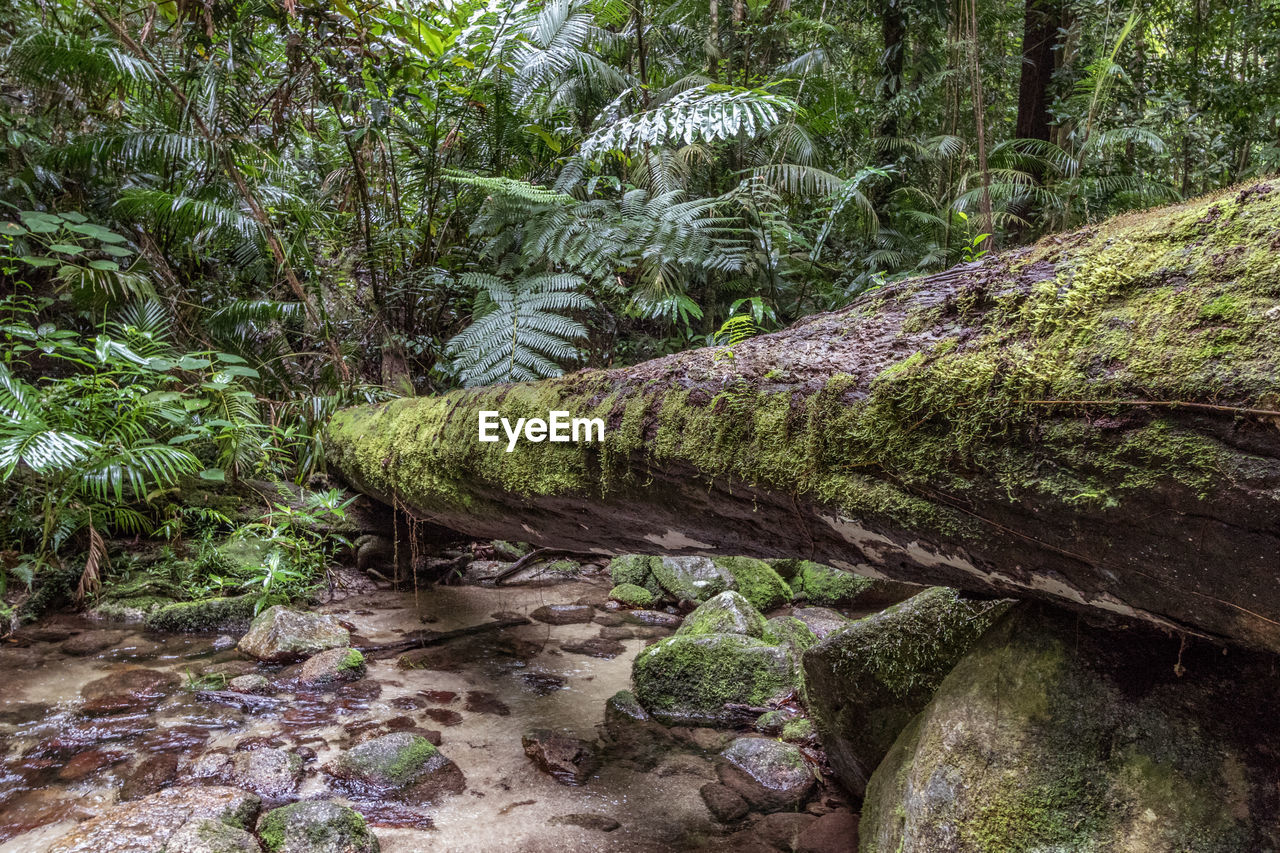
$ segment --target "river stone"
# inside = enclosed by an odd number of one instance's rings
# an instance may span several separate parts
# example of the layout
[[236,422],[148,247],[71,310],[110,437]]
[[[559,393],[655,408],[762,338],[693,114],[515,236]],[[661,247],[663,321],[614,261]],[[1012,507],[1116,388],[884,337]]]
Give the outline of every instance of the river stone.
[[676,598],[702,602],[724,591],[736,589],[736,581],[731,572],[717,564],[711,558],[698,556],[659,557],[651,563],[653,575],[664,591]]
[[862,853],[954,853],[1006,850],[1137,851],[1196,851],[1202,853],[1275,850],[1280,836],[1280,794],[1275,783],[1280,734],[1274,722],[1280,695],[1272,656],[1184,641],[1132,624],[1109,630],[1048,606],[1021,604],[990,629],[947,676],[928,705],[902,733],[867,785],[860,827]]
[[253,594],[231,597],[216,597],[198,600],[171,603],[152,610],[146,617],[147,630],[163,633],[182,633],[243,630],[253,620],[259,597]]
[[90,630],[78,634],[63,642],[60,648],[63,653],[72,656],[86,656],[99,653],[121,642],[127,635],[125,631],[107,630]]
[[678,629],[683,622],[683,618],[678,615],[655,610],[633,610],[621,614],[624,623],[630,623],[639,625],[674,629]]
[[607,833],[619,829],[621,825],[618,821],[606,815],[590,813],[573,813],[551,817],[547,822],[550,825],[569,825]]
[[614,586],[609,593],[609,599],[630,607],[641,608],[650,607],[654,602],[654,595],[647,588],[631,583],[624,583]]
[[1009,608],[1009,602],[975,601],[962,598],[955,590],[938,586],[890,608],[854,622],[807,651],[803,656],[805,701],[819,728],[830,764],[847,789],[860,797],[869,777],[903,728],[924,708],[943,679],[972,644]]
[[271,692],[271,685],[269,680],[261,674],[251,673],[232,678],[228,684],[228,689],[233,692],[254,695],[265,695]]
[[121,801],[136,800],[154,793],[170,785],[176,779],[179,765],[179,756],[173,753],[161,753],[144,758],[136,768],[124,774],[124,779],[119,796]]
[[138,800],[114,806],[104,813],[83,823],[54,843],[47,853],[155,853],[164,850],[166,844],[179,828],[192,819],[208,818],[236,826],[248,826],[260,808],[260,800],[256,796],[236,788],[217,786],[186,786],[166,789]]
[[366,797],[393,798],[410,805],[418,805],[437,800],[444,795],[460,793],[465,787],[465,779],[458,767],[425,738],[409,732],[394,732],[357,745],[343,752],[325,771],[334,779],[337,788],[353,796]]
[[522,744],[526,755],[542,770],[562,784],[569,785],[582,785],[599,768],[599,760],[592,745],[583,740],[546,729],[535,729],[523,735]]
[[725,762],[717,767],[722,783],[736,791],[756,810],[768,812],[797,809],[815,785],[816,777],[803,753],[796,746],[766,738],[741,737],[734,740],[721,755]]
[[554,625],[561,625],[591,622],[595,615],[594,608],[588,605],[570,604],[554,604],[539,607],[530,614],[532,618],[544,623]]
[[768,611],[784,605],[792,599],[793,592],[785,580],[766,561],[748,557],[717,557],[712,559],[718,567],[729,572],[734,579],[735,587],[754,607],[761,611]]
[[319,653],[309,658],[302,664],[297,677],[298,685],[316,688],[322,688],[360,679],[366,674],[366,667],[364,655],[356,649],[344,648],[334,648]]
[[303,758],[287,750],[280,748],[261,748],[228,754],[211,752],[202,757],[192,769],[192,775],[197,778],[213,779],[225,784],[249,790],[268,801],[278,802],[289,798],[296,792],[303,774]]
[[348,806],[330,801],[306,801],[291,804],[266,813],[258,820],[257,831],[268,853],[380,853],[379,841],[368,828],[363,816]]
[[709,782],[699,789],[700,796],[714,818],[721,823],[732,823],[746,816],[750,807],[744,798],[731,788],[717,782]]
[[742,595],[735,591],[725,591],[710,598],[687,616],[675,634],[680,635],[733,634],[746,635],[760,640],[764,637],[767,622],[764,616]]
[[849,811],[841,810],[819,816],[816,820],[801,832],[794,845],[794,853],[848,853],[856,848],[858,840],[859,820],[857,815]]
[[145,711],[153,709],[182,683],[180,677],[173,673],[150,669],[130,669],[115,672],[85,684],[80,691],[83,703],[79,711],[88,716],[104,716],[128,712]]
[[835,633],[849,626],[852,621],[836,611],[825,607],[804,607],[793,609],[791,615],[805,624],[819,640],[823,640]]
[[262,849],[255,838],[243,829],[231,826],[219,821],[206,818],[197,818],[182,825],[171,838],[164,849],[164,853],[262,853]]
[[588,639],[565,641],[561,643],[561,649],[566,652],[585,655],[605,659],[613,659],[627,650],[625,646],[619,639],[600,637],[588,638]]
[[350,642],[350,634],[332,616],[292,610],[280,605],[275,605],[263,611],[253,622],[247,634],[240,640],[238,647],[244,654],[259,660],[269,662],[286,662],[307,657],[328,649],[346,647]]
[[790,615],[778,615],[768,620],[765,629],[765,641],[780,645],[788,645],[794,650],[798,665],[801,656],[806,650],[817,644],[818,638],[805,623]]
[[813,605],[875,607],[881,607],[900,602],[923,591],[925,587],[894,581],[870,578],[807,560],[799,560],[794,567],[794,572],[789,582],[795,599]]
[[770,645],[750,637],[734,634],[675,635],[642,650],[633,663],[633,683],[636,697],[649,713],[662,722],[677,725],[711,725],[733,723],[736,716],[725,711],[726,703],[759,707],[790,692],[795,686],[796,659],[790,647]]

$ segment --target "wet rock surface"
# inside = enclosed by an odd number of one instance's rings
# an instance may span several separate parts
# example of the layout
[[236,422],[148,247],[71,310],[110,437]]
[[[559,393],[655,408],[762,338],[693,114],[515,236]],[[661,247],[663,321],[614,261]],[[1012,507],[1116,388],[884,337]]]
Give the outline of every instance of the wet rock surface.
[[722,754],[723,762],[717,767],[721,782],[744,798],[754,808],[765,812],[796,809],[814,788],[816,780],[813,770],[803,753],[796,746],[764,738],[744,738],[736,739]]
[[129,669],[109,675],[85,685],[81,690],[82,705],[81,713],[90,716],[107,716],[130,712],[146,711],[155,707],[179,686],[180,678],[174,673],[150,669]]
[[525,734],[522,738],[524,752],[542,770],[561,783],[571,785],[582,785],[598,769],[600,762],[593,745],[583,740],[546,729],[537,729]]
[[253,795],[234,788],[210,786],[169,788],[139,800],[121,805],[84,823],[49,847],[50,853],[151,853],[162,850],[174,833],[191,819],[206,818],[243,825],[250,824],[260,808],[260,801]]
[[361,744],[343,752],[326,770],[337,789],[359,798],[390,797],[411,805],[434,802],[447,795],[461,792],[466,784],[461,770],[424,737],[407,732],[396,732]]
[[164,849],[164,853],[261,853],[262,848],[254,837],[242,828],[231,826],[221,821],[205,818],[199,818],[184,823],[169,840]]
[[568,604],[555,604],[541,607],[535,610],[530,614],[532,618],[544,623],[552,625],[562,625],[591,622],[595,615],[594,608],[588,605]]
[[297,611],[278,604],[265,610],[254,619],[247,634],[239,640],[238,649],[248,656],[264,662],[287,662],[304,658],[329,649],[345,647],[350,644],[350,633],[331,616]]
[[380,844],[359,812],[347,806],[329,801],[307,801],[289,805],[268,812],[261,817],[257,824],[257,831],[271,853],[380,853]]

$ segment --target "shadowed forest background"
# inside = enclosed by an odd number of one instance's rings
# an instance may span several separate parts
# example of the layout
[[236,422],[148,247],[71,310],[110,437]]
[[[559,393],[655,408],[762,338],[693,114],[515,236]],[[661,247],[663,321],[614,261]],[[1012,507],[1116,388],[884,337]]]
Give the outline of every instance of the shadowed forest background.
[[[180,481],[303,481],[324,468],[318,429],[337,407],[362,400],[553,375],[582,366],[619,365],[710,343],[729,344],[845,303],[861,292],[1128,210],[1174,201],[1275,170],[1280,160],[1280,7],[1273,0],[942,2],[554,0],[543,3],[18,1],[0,11],[0,243],[4,360],[0,368],[0,474],[5,478],[0,585],[12,591],[75,552],[86,557],[69,575],[80,596],[91,593],[108,563],[104,535],[182,537],[223,517],[178,499]],[[307,576],[323,558],[266,569],[265,587]]]

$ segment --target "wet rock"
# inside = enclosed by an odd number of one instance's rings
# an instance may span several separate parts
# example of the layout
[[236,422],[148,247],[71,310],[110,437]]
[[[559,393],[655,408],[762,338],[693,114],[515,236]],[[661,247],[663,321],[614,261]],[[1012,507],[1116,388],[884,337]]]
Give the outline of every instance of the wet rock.
[[255,838],[243,829],[209,818],[197,818],[182,825],[169,840],[163,853],[261,853],[262,849]]
[[618,640],[635,639],[636,633],[634,629],[626,627],[602,627],[599,632],[598,636],[603,639]]
[[562,784],[571,785],[581,785],[599,768],[599,760],[592,744],[580,739],[545,729],[535,729],[525,734],[521,740],[525,753],[542,770]]
[[586,813],[576,813],[551,817],[547,822],[550,825],[567,825],[576,826],[586,829],[608,833],[617,830],[621,825],[618,821],[605,815]]
[[77,781],[93,774],[105,768],[128,760],[128,754],[117,751],[92,750],[76,755],[59,770],[57,778],[63,781]]
[[733,577],[736,590],[740,593],[759,611],[768,611],[781,606],[791,600],[793,592],[785,580],[765,561],[748,557],[718,557],[712,559],[718,567],[727,571]]
[[769,812],[797,809],[813,789],[816,781],[814,773],[803,753],[795,746],[765,738],[742,737],[734,740],[720,756],[725,760],[718,768],[721,782],[736,791],[756,810]]
[[49,853],[154,853],[162,850],[177,830],[192,819],[207,818],[238,826],[249,825],[260,809],[260,801],[256,796],[234,788],[214,786],[168,788],[138,800],[118,805],[80,825],[49,847]]
[[492,586],[495,578],[511,566],[510,562],[495,560],[472,560],[466,567],[463,573],[463,579],[466,583]]
[[422,711],[422,715],[441,725],[447,727],[455,726],[459,724],[463,721],[463,717],[459,712],[443,708],[429,708]]
[[[392,537],[373,534],[367,534],[358,538],[355,543],[355,564],[359,571],[366,572],[372,569],[387,577],[396,576],[396,561],[398,556],[401,562],[407,562],[406,555],[398,555],[395,541]],[[407,546],[403,549],[407,552],[411,550]]]
[[[765,816],[750,827],[756,837],[778,850],[793,851],[800,837],[818,820],[815,816],[804,813],[774,813]],[[844,848],[849,851],[854,848]]]
[[258,601],[258,595],[249,594],[235,597],[217,597],[193,601],[177,602],[159,607],[146,615],[147,630],[162,633],[181,633],[243,630],[253,620]]
[[962,656],[1007,609],[1009,603],[965,600],[953,589],[937,587],[878,613],[859,620],[804,653],[806,703],[821,730],[831,766],[851,793],[861,796],[867,780],[904,727],[927,705],[934,691]]
[[143,749],[149,752],[162,752],[179,751],[188,752],[203,745],[210,737],[210,727],[184,724],[178,724],[169,726],[154,728],[141,743]]
[[789,708],[784,708],[766,712],[760,715],[754,723],[754,728],[761,733],[773,736],[779,735],[787,723],[797,717],[800,711]]
[[17,702],[0,705],[0,724],[6,724],[21,725],[43,719],[52,711],[52,706],[44,703],[34,702]]
[[204,667],[201,671],[202,677],[220,675],[227,679],[228,683],[232,680],[243,675],[256,675],[258,666],[256,662],[247,660],[237,659],[238,660],[223,661]]
[[496,559],[504,561],[514,562],[530,553],[533,549],[532,544],[520,542],[512,542],[504,540],[492,540],[489,545]]
[[678,629],[684,620],[680,615],[667,613],[655,610],[634,610],[620,615],[625,623],[629,623],[648,626],[654,626],[672,629]]
[[80,692],[83,702],[79,712],[89,716],[105,716],[127,712],[153,709],[180,685],[181,679],[174,673],[148,669],[130,669],[113,673],[84,685]]
[[215,652],[220,652],[227,651],[236,647],[238,640],[234,637],[227,634],[222,634],[215,638],[211,646]]
[[243,653],[258,660],[270,662],[285,662],[307,657],[329,649],[349,646],[350,633],[331,616],[300,612],[276,604],[262,612],[253,622],[247,634],[240,640],[238,647]]
[[39,741],[24,752],[25,757],[50,757],[66,759],[77,753],[101,744],[125,740],[146,734],[157,728],[154,721],[147,712],[77,720],[60,729],[56,735]]
[[787,722],[782,728],[781,735],[782,739],[788,742],[808,745],[817,743],[818,737],[817,729],[812,719],[805,717],[798,717]]
[[568,604],[554,604],[540,607],[533,611],[530,615],[533,619],[552,625],[561,625],[591,622],[595,615],[594,608],[588,605]]
[[1275,848],[1280,829],[1275,757],[1280,748],[1274,713],[1280,698],[1272,656],[1190,642],[1140,626],[1101,627],[1074,613],[1025,603],[1017,605],[979,640],[946,677],[925,709],[905,728],[868,783],[860,824],[861,850],[974,853],[989,850],[1174,851],[1261,851]]
[[791,615],[806,625],[818,639],[822,640],[852,624],[852,620],[848,619],[838,612],[827,607],[804,607],[793,609]]
[[311,688],[322,688],[356,680],[363,678],[366,672],[365,658],[360,651],[348,648],[334,648],[317,654],[309,658],[302,665],[297,677],[298,683]]
[[731,788],[717,782],[713,782],[703,785],[699,790],[700,796],[714,818],[721,823],[732,823],[745,817],[749,811],[749,805],[743,797]]
[[257,832],[270,853],[380,853],[379,843],[359,812],[347,806],[331,801],[308,801],[295,803],[267,812],[258,821]]
[[805,623],[789,615],[779,615],[768,620],[765,631],[765,639],[770,643],[789,646],[795,652],[797,661],[806,650],[817,644],[818,639]]
[[726,709],[726,705],[760,707],[792,691],[795,685],[796,657],[788,646],[773,646],[749,637],[735,634],[675,635],[643,650],[633,662],[634,692],[641,704],[657,719],[672,724],[712,725],[736,722],[738,715]]
[[90,630],[79,634],[65,641],[60,648],[63,653],[72,656],[87,656],[100,653],[124,640],[127,632],[110,630]]
[[623,690],[617,692],[606,701],[605,720],[606,725],[626,724],[650,721],[650,717],[631,691]]
[[549,695],[566,688],[566,681],[564,677],[548,673],[535,672],[521,674],[520,679],[523,685],[532,692],[540,696]]
[[476,713],[492,714],[500,716],[506,716],[510,714],[510,708],[494,694],[486,691],[468,691],[464,705],[465,710]]
[[839,810],[820,816],[801,832],[794,845],[794,853],[847,853],[858,849],[858,839],[859,821],[857,815],[847,810]]
[[411,806],[439,800],[443,795],[459,793],[465,788],[465,779],[458,767],[425,738],[410,733],[400,732],[382,736],[344,751],[326,770],[340,790],[357,797],[391,797]]
[[295,793],[302,778],[304,762],[301,757],[287,750],[278,748],[261,748],[232,754],[212,753],[203,756],[192,769],[192,777],[212,780],[251,791],[267,801],[278,802],[290,797]]
[[67,628],[55,626],[29,626],[18,630],[13,634],[12,639],[25,643],[59,643],[68,639],[78,632]]
[[736,588],[737,583],[732,573],[708,557],[694,556],[668,556],[655,559],[649,564],[654,577],[663,590],[678,600],[702,602],[722,592]]
[[450,704],[457,700],[458,695],[455,691],[439,690],[423,690],[418,693],[429,702],[436,704]]
[[764,638],[767,623],[765,618],[744,596],[734,591],[727,591],[713,596],[683,619],[683,623],[677,631],[677,635],[735,634],[748,636],[758,639]]
[[614,613],[604,613],[595,615],[592,621],[596,624],[606,628],[615,628],[624,624],[625,621],[621,615]]
[[596,637],[588,639],[562,642],[560,647],[563,651],[572,653],[581,654],[604,659],[612,659],[626,651],[625,645],[619,640]]
[[265,676],[255,673],[234,677],[228,683],[228,689],[234,692],[252,695],[265,695],[272,692],[270,682]]

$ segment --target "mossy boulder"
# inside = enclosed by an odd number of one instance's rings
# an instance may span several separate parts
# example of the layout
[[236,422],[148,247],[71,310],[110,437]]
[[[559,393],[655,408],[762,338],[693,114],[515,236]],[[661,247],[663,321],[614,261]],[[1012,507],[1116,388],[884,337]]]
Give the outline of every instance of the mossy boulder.
[[179,829],[192,820],[206,818],[240,828],[248,826],[261,809],[261,801],[254,795],[235,788],[213,785],[172,787],[133,801],[114,805],[96,816],[81,823],[46,849],[50,853],[151,853],[162,850]]
[[253,620],[259,597],[255,594],[233,597],[217,597],[200,600],[170,603],[159,607],[150,612],[146,619],[147,630],[166,633],[193,633],[213,631],[229,631],[244,630]]
[[814,605],[860,607],[877,607],[896,603],[922,591],[923,587],[892,581],[882,580],[863,576],[808,560],[800,560],[795,567],[795,573],[789,582],[796,601]]
[[659,557],[631,554],[614,557],[609,564],[610,575],[616,585],[632,585],[644,588],[656,597],[661,595],[663,591],[653,571],[655,565],[661,561]]
[[367,669],[364,655],[359,650],[348,648],[336,648],[321,652],[307,659],[298,669],[297,680],[299,685],[311,688],[324,688],[363,678]]
[[804,754],[796,746],[768,738],[752,737],[741,737],[734,740],[721,755],[723,760],[717,767],[717,773],[722,784],[738,793],[756,810],[768,812],[797,809],[815,786],[816,776]]
[[462,771],[426,738],[410,732],[394,732],[357,745],[343,752],[326,770],[337,788],[353,796],[397,799],[411,806],[437,801],[444,796],[461,792],[466,787]]
[[621,583],[612,588],[608,596],[612,600],[630,607],[645,608],[652,606],[654,602],[654,596],[647,588],[631,583]]
[[767,641],[781,645],[788,645],[795,650],[798,662],[802,654],[818,642],[818,638],[806,623],[791,615],[779,615],[768,620],[765,628],[764,637]]
[[765,561],[748,557],[726,557],[713,559],[717,566],[728,571],[734,579],[737,590],[760,611],[765,612],[781,606],[791,600],[793,592],[785,580]]
[[347,647],[350,643],[350,634],[333,616],[297,611],[277,604],[261,612],[254,620],[248,632],[241,638],[238,647],[242,653],[263,662],[286,662],[308,657],[328,649]]
[[893,607],[854,622],[807,651],[803,657],[805,700],[821,731],[831,765],[847,789],[860,796],[870,776],[904,727],[924,708],[953,666],[986,629],[1008,609],[1009,602],[967,600],[951,589],[938,586]]
[[991,851],[1191,851],[1202,853],[1275,850],[1280,839],[1280,794],[1276,787],[1275,755],[1280,754],[1280,734],[1273,722],[1280,695],[1270,658],[1233,650],[1227,655],[1205,643],[1182,648],[1179,639],[1132,626],[1113,631],[1086,623],[1079,616],[1023,604],[990,629],[943,681],[929,705],[900,736],[867,787],[860,828],[862,853],[987,853]]
[[732,591],[725,591],[711,598],[688,615],[676,633],[682,635],[737,634],[763,639],[766,631],[767,621],[742,594]]
[[208,818],[199,818],[183,824],[170,839],[164,849],[164,853],[262,853],[262,848],[254,837],[243,829]]
[[330,801],[304,801],[278,808],[264,814],[258,822],[257,830],[267,853],[380,853],[380,844],[361,815],[351,807]]
[[659,557],[650,563],[654,577],[663,590],[676,599],[702,602],[724,591],[736,589],[736,580],[730,572],[711,558],[698,556]]
[[141,572],[125,579],[112,579],[105,582],[98,600],[89,612],[91,618],[120,622],[143,622],[154,611],[183,597],[181,589],[169,579],[145,572]]
[[632,673],[635,697],[654,718],[667,724],[710,725],[732,723],[737,717],[725,709],[726,704],[761,706],[790,692],[795,686],[796,656],[789,647],[774,645],[740,634],[675,635],[643,650],[634,661]]

